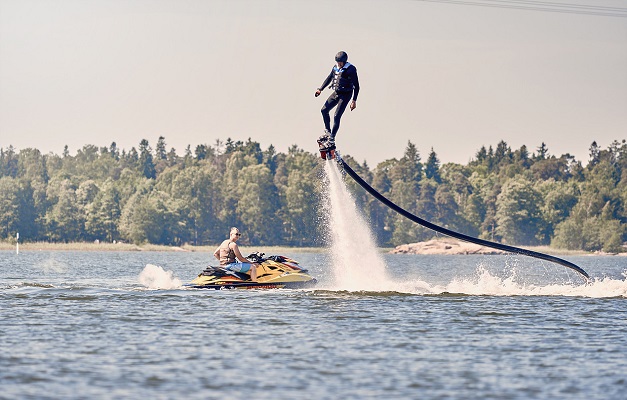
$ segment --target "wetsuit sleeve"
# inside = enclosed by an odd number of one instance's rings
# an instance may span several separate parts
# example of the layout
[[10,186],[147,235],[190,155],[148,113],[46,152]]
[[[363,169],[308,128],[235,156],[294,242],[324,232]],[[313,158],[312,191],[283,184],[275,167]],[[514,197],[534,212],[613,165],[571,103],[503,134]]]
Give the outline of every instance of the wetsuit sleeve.
[[356,101],[359,93],[360,89],[359,81],[356,68],[354,70],[354,75],[353,82],[354,88],[353,97],[353,101]]
[[333,77],[333,70],[331,70],[331,72],[320,87],[319,89],[322,91],[323,90],[329,85]]

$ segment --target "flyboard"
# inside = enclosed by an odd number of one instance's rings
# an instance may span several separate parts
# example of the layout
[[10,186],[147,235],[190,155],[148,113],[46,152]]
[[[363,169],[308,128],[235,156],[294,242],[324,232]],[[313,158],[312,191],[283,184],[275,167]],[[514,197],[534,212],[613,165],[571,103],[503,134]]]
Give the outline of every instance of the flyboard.
[[322,135],[317,141],[319,148],[320,155],[323,160],[332,160],[336,158],[336,147],[334,141],[327,135]]
[[423,219],[405,210],[388,199],[372,187],[357,174],[342,158],[334,143],[333,146],[326,146],[326,142],[321,142],[322,137],[318,141],[321,158],[325,160],[336,160],[343,170],[349,175],[361,186],[374,197],[388,207],[405,217],[427,228],[445,235],[464,241],[480,245],[505,251],[511,253],[527,256],[559,264],[577,272],[585,278],[587,282],[590,280],[588,273],[580,267],[573,263],[557,257],[534,251],[485,240],[466,235],[437,225]]

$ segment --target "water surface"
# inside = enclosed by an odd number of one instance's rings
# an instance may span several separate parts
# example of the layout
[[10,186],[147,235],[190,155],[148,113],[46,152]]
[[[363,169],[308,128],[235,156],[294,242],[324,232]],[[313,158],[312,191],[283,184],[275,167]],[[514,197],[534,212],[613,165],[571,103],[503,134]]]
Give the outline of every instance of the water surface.
[[[0,398],[221,398],[302,399],[372,398],[623,399],[627,390],[627,289],[627,257],[570,257],[596,279],[587,286],[574,272],[530,259],[500,256],[448,256],[384,255],[392,287],[381,291],[346,290],[337,286],[326,253],[289,253],[321,281],[318,288],[311,290],[212,291],[177,288],[176,281],[189,282],[209,261],[210,253],[99,252],[0,252]],[[158,272],[169,290],[140,284],[139,275],[150,265]]]

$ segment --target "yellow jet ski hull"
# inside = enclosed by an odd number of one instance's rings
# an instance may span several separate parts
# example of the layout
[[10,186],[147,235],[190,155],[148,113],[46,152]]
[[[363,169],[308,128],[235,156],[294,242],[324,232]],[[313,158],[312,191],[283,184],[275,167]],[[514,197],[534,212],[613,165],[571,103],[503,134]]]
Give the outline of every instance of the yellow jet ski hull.
[[264,257],[263,253],[255,253],[247,257],[256,264],[257,272],[257,282],[252,282],[248,274],[231,271],[223,267],[208,267],[193,280],[184,286],[191,288],[202,289],[276,289],[280,288],[297,289],[313,287],[318,281],[308,274],[306,270],[302,269],[295,260],[284,256],[274,256]]

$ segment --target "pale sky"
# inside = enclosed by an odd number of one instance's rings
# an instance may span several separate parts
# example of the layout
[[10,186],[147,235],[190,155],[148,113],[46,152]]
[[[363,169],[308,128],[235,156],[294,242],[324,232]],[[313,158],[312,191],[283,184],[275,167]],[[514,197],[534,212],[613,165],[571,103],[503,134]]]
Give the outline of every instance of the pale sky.
[[[318,99],[312,95],[330,71],[337,51],[345,50],[358,71],[362,89],[354,112],[346,111],[336,140],[339,150],[373,166],[386,159],[401,157],[408,141],[415,143],[425,161],[432,146],[442,162],[467,163],[482,145],[495,145],[503,139],[515,150],[525,143],[532,152],[544,141],[552,155],[570,153],[585,163],[592,140],[605,148],[614,140],[627,139],[627,18],[547,12],[410,0],[315,1],[103,0],[0,0],[0,147],[33,148],[60,154],[67,143],[72,154],[86,144],[108,146],[113,142],[128,150],[146,138],[154,149],[159,135],[182,156],[187,145],[214,144],[216,139],[257,140],[264,150],[271,144],[284,153],[293,143],[310,152],[318,151],[315,140],[323,131],[320,109],[331,91],[327,90]],[[627,8],[626,0],[555,0],[551,3]]]

